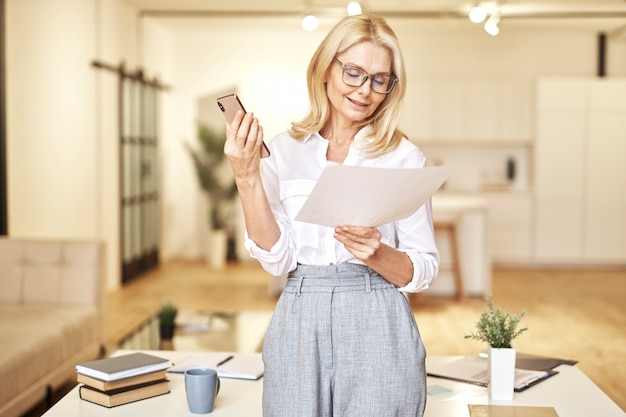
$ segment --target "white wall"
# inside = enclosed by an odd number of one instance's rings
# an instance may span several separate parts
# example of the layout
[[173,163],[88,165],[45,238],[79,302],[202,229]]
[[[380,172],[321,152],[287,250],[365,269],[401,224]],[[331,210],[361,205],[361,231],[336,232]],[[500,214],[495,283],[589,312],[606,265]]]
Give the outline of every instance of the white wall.
[[119,179],[118,172],[119,148],[117,91],[118,79],[116,74],[94,69],[91,64],[96,59],[115,65],[124,60],[130,69],[137,66],[136,12],[120,0],[7,0],[6,4],[8,201],[9,235],[18,237],[80,239],[99,239],[107,244],[107,289],[119,286]]
[[[91,69],[95,73],[96,81],[94,93],[96,102],[96,123],[93,127],[98,150],[98,174],[97,183],[99,198],[98,236],[107,243],[107,288],[114,289],[120,285],[120,265],[121,261],[120,248],[120,178],[119,159],[120,149],[119,126],[119,74],[109,71]],[[111,65],[118,65],[123,61],[127,70],[135,69],[140,66],[138,39],[138,22],[135,10],[121,0],[95,0],[97,7],[95,16],[96,24],[94,34],[97,47],[93,58]]]
[[[195,102],[198,97],[235,85],[248,110],[255,112],[262,122],[267,140],[288,127],[291,121],[300,117],[307,108],[305,73],[310,57],[333,22],[324,22],[315,33],[302,32],[296,19],[167,19],[153,19],[171,34],[172,83],[175,87],[166,97],[170,113],[164,114],[163,145],[164,186],[163,191],[164,239],[162,251],[164,257],[198,257],[203,251],[202,237],[206,228],[201,197],[190,162],[181,145],[183,140],[194,140]],[[597,62],[597,31],[583,25],[556,30],[545,24],[528,28],[516,23],[503,27],[499,37],[490,37],[479,27],[468,23],[389,19],[400,40],[405,56],[409,83],[424,79],[445,78],[471,79],[475,78],[531,80],[548,75],[595,75]],[[608,75],[626,75],[626,39],[609,40],[608,61]],[[144,39],[146,49],[160,46],[160,40],[152,45],[152,39]]]
[[95,123],[94,73],[88,66],[95,53],[95,38],[84,34],[93,34],[94,14],[94,1],[60,0],[45,2],[34,0],[11,0],[6,2],[7,48],[7,110],[9,217],[9,230],[11,235],[27,237],[55,237],[62,236],[90,238],[97,234],[98,190],[96,183],[98,159],[93,127]]

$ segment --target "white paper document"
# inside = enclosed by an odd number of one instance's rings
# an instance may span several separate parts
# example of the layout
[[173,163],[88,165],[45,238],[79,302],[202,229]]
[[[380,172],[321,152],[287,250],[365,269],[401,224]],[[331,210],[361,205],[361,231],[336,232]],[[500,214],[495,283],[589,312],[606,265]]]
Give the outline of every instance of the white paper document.
[[325,168],[310,195],[296,216],[294,220],[331,227],[347,225],[374,227],[403,219],[415,213],[443,184],[452,170],[450,165],[409,169],[377,168],[339,165],[333,165]]
[[186,358],[176,363],[168,369],[168,372],[179,373],[183,373],[187,370],[192,368],[201,367],[215,369],[220,377],[229,378],[256,380],[263,376],[264,372],[264,364],[260,356],[256,354],[237,353],[233,354],[224,352],[202,352],[204,353],[193,354]]

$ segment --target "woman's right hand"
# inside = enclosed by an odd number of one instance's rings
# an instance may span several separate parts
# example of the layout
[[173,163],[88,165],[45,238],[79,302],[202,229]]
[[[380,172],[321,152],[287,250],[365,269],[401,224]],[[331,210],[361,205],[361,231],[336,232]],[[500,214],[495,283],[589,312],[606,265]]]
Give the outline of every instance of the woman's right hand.
[[239,109],[227,129],[227,136],[223,151],[229,160],[234,174],[243,211],[247,234],[261,249],[268,251],[276,244],[280,237],[280,230],[273,214],[262,183],[260,168],[261,147],[263,140],[263,130],[258,121],[252,113],[245,113]]
[[228,159],[235,175],[236,180],[242,180],[258,176],[259,172],[260,158],[261,147],[263,143],[263,130],[258,120],[251,112],[245,113],[239,109],[233,119],[226,132],[227,136],[224,148],[224,152]]

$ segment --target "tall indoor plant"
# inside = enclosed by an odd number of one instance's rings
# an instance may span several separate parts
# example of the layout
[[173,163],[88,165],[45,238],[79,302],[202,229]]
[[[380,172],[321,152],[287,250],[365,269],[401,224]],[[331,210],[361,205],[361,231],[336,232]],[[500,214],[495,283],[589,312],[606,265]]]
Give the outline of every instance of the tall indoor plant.
[[232,228],[233,211],[231,202],[238,192],[236,186],[232,172],[228,169],[224,149],[226,137],[225,131],[215,130],[204,124],[198,122],[197,129],[197,137],[199,144],[199,149],[186,144],[187,149],[192,159],[200,187],[208,198],[208,225],[209,229],[208,240],[208,250],[207,257],[209,264],[215,267],[223,266],[226,260],[227,248],[227,241]]
[[501,308],[494,307],[492,296],[487,296],[485,308],[476,324],[476,331],[465,336],[465,338],[487,342],[489,346],[488,368],[489,376],[488,385],[489,397],[494,400],[512,400],[514,393],[514,384],[516,352],[512,345],[512,341],[528,329],[520,326],[520,322],[527,312],[523,311],[517,314],[513,314]]

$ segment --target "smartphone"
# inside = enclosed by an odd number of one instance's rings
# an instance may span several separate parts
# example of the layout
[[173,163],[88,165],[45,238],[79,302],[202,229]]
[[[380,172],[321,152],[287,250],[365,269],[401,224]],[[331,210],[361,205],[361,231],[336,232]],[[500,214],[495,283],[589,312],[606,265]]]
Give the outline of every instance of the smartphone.
[[[231,94],[221,97],[216,100],[219,108],[222,111],[227,122],[229,125],[231,123],[238,109],[240,109],[245,113],[246,111],[239,98],[236,94]],[[261,158],[265,158],[270,156],[270,152],[265,143],[262,144],[261,151]]]

